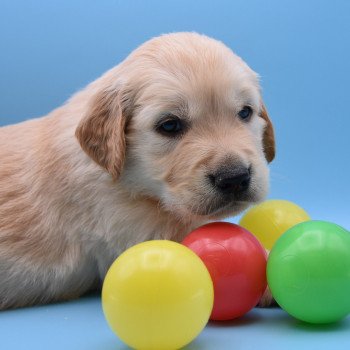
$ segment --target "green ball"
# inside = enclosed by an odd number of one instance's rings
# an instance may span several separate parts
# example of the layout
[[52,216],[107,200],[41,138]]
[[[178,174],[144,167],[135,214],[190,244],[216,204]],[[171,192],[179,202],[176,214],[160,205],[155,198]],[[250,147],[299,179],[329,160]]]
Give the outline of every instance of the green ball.
[[267,273],[268,283],[273,296],[279,305],[291,315],[298,319],[306,322],[319,324],[335,322],[347,316],[350,312],[350,232],[335,224],[322,221],[308,221],[297,225],[286,231],[276,242],[269,256],[267,267]]

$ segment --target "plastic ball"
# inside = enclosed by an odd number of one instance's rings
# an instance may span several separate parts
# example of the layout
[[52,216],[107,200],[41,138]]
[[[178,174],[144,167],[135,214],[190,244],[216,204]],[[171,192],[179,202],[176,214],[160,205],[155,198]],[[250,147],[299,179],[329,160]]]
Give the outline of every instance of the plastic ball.
[[330,323],[341,319],[350,313],[350,232],[335,224],[322,221],[309,221],[295,226],[282,235],[275,245],[270,254],[267,267],[268,282],[272,293],[279,305],[291,315],[300,320],[311,323]]
[[102,303],[104,314],[110,326],[120,339],[132,348],[160,350],[175,349],[181,348],[193,340],[204,328],[209,318],[213,304],[213,285],[208,271],[203,263],[192,251],[180,244],[169,241],[149,241],[137,245],[124,252],[111,266],[105,278],[102,291]]
[[264,249],[255,237],[245,229],[237,225],[223,222],[218,222],[205,225],[195,230],[186,237],[183,243],[195,252],[204,262],[208,269],[212,278],[214,286],[214,304],[212,313],[210,317],[213,320],[228,320],[240,317],[256,306],[260,299],[266,288],[266,254]]
[[287,230],[296,224],[310,220],[310,217],[304,209],[297,205],[289,201],[283,200],[268,200],[249,209],[240,220],[239,224],[255,235],[260,241],[266,249],[271,250],[277,239]]

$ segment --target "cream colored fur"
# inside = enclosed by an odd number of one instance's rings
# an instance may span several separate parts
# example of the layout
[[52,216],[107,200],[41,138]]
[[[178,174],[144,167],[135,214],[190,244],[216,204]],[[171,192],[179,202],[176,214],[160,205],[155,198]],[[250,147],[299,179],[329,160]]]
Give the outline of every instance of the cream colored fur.
[[[109,266],[118,255],[130,246],[145,240],[160,239],[182,240],[186,234],[203,223],[237,214],[251,204],[262,200],[268,191],[268,173],[267,162],[274,158],[274,143],[272,126],[262,102],[257,75],[238,57],[220,42],[194,33],[176,33],[155,38],[141,46],[122,62],[72,97],[67,103],[44,117],[0,128],[0,309],[10,308],[73,298],[99,287]],[[226,157],[232,157],[254,168],[250,200],[229,202],[220,208],[220,199],[210,187],[204,176],[225,161]],[[156,132],[154,125],[162,114],[171,113],[187,117],[190,127],[181,139],[170,140]],[[239,120],[236,115],[242,106],[249,103],[255,114],[247,124]]]

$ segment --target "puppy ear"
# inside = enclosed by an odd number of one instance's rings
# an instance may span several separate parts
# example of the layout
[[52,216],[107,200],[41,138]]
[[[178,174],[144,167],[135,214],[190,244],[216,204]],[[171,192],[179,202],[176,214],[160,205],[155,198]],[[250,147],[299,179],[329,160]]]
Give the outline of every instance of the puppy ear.
[[121,106],[120,92],[116,91],[101,91],[94,97],[86,115],[82,119],[77,128],[75,134],[83,150],[98,164],[109,172],[115,180],[118,178],[122,170],[124,164],[126,147],[125,134],[126,119]]
[[266,125],[263,136],[263,144],[265,156],[267,161],[270,162],[275,158],[275,141],[274,130],[270,119],[267,112],[266,108],[264,104],[262,104],[262,111],[261,109],[260,117],[264,119],[266,121]]

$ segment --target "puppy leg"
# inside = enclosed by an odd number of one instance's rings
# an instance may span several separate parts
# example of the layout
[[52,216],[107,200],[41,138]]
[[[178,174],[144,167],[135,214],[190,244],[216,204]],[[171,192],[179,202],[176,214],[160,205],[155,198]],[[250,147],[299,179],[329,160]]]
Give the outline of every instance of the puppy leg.
[[4,249],[5,245],[0,241],[0,310],[40,304],[56,301],[61,301],[76,298],[90,290],[95,288],[99,283],[98,273],[95,260],[83,254],[72,244],[63,251],[60,259],[54,258],[50,251],[45,252],[46,258],[36,260],[33,255],[20,255],[12,245],[11,249]]
[[[264,293],[257,306],[263,308],[271,307],[272,306],[276,306],[277,304],[272,295],[269,287],[267,285],[267,287]],[[269,256],[270,251],[266,249],[267,256]]]

